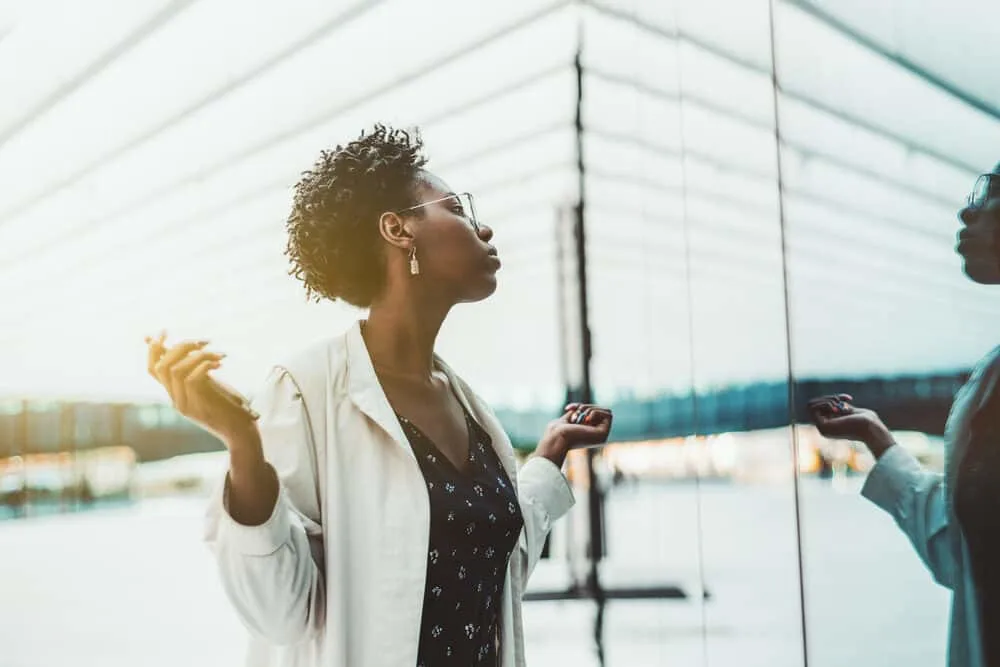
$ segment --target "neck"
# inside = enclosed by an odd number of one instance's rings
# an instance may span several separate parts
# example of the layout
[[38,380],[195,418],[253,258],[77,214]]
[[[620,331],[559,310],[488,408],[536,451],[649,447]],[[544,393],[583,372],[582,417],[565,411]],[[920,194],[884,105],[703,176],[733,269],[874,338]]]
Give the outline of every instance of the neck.
[[388,294],[372,304],[363,332],[369,354],[376,369],[399,375],[429,378],[434,370],[433,358],[436,338],[450,306],[430,303],[413,293],[399,296]]

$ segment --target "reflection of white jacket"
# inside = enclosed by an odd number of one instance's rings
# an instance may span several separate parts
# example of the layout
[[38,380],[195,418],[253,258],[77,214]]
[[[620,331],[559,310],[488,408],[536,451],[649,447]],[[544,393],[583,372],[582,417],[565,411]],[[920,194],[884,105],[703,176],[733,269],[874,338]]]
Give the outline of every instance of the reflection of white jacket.
[[[974,438],[979,437],[994,438],[994,433],[976,433],[972,426],[973,417],[988,405],[1000,387],[1000,347],[997,347],[975,367],[968,381],[956,395],[945,430],[945,474],[927,471],[916,459],[898,444],[885,452],[871,471],[863,490],[864,495],[890,514],[906,535],[936,581],[953,592],[949,638],[949,667],[987,667],[980,647],[984,631],[995,632],[995,628],[980,628],[978,605],[969,549],[952,505],[959,467]],[[997,446],[996,442],[989,441],[985,446]]]
[[[210,503],[206,538],[216,555],[225,591],[252,635],[248,664],[272,667],[415,667],[417,659],[429,536],[429,502],[423,477],[406,438],[378,382],[357,323],[347,333],[310,350],[275,370],[255,401],[266,457],[278,473],[282,486],[274,512],[263,525],[251,527],[238,524],[226,513],[224,484]],[[460,400],[491,436],[499,458],[517,487],[525,526],[508,566],[502,613],[502,666],[521,667],[525,664],[521,620],[521,599],[526,581],[539,558],[550,525],[573,505],[573,494],[560,471],[547,459],[533,458],[518,473],[511,443],[490,408],[438,359]]]

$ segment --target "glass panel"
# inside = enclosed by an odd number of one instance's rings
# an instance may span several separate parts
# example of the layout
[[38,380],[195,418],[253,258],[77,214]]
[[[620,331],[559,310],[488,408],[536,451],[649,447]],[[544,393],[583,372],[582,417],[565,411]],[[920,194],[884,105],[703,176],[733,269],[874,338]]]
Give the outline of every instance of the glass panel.
[[[946,419],[961,425],[970,408],[952,407],[955,394],[978,359],[995,347],[998,315],[989,290],[969,279],[955,250],[959,211],[978,176],[997,161],[1000,115],[996,88],[987,84],[986,63],[997,55],[995,40],[977,38],[997,10],[984,3],[963,7],[927,2],[834,2],[809,0],[775,3],[777,71],[781,89],[779,109],[793,368],[799,445],[804,463],[799,484],[809,665],[945,665],[951,593],[933,580],[957,580],[955,604],[976,608],[965,592],[975,587],[970,569],[937,557],[961,546],[963,534],[949,509],[964,487],[962,475],[941,488],[942,470],[970,438],[960,427],[945,436]],[[842,392],[852,396],[856,405],[873,410],[888,429],[819,433],[805,404],[812,397]],[[924,468],[920,483],[902,484],[894,494],[881,485],[904,460]],[[961,631],[950,639],[960,653],[979,650]],[[886,513],[860,494],[863,487],[875,499],[881,490]],[[897,445],[875,465],[888,441]],[[989,261],[996,273],[996,250]]]

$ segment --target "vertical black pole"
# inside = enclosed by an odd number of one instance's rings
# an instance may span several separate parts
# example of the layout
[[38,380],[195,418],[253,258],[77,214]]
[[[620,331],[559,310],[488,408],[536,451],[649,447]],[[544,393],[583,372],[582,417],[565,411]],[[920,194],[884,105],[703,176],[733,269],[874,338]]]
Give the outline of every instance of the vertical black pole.
[[[72,403],[60,401],[58,409],[59,426],[58,435],[58,441],[56,451],[60,461],[66,460],[68,469],[63,471],[70,483],[63,486],[60,491],[60,511],[65,512],[71,508],[75,510],[78,496],[76,449],[73,439],[75,430],[72,423],[74,407]],[[64,460],[63,454],[67,455]]]
[[[591,375],[592,341],[589,323],[585,224],[586,172],[583,142],[583,103],[584,81],[582,59],[582,24],[578,29],[578,41],[574,64],[576,78],[575,133],[576,162],[578,181],[578,199],[575,212],[575,247],[577,259],[577,275],[582,356],[581,363],[581,382],[574,400],[585,403],[593,403]],[[594,467],[596,449],[587,449],[589,542],[590,546],[589,560],[588,589],[597,604],[594,637],[600,663],[604,664],[603,645],[603,621],[605,601],[604,590],[600,583],[598,565],[604,553],[603,526],[603,503]]]
[[27,400],[21,400],[15,424],[15,438],[18,443],[21,456],[21,491],[19,501],[21,516],[27,517],[29,513],[30,496],[28,470],[30,450],[29,437],[29,418],[28,414],[29,404]]

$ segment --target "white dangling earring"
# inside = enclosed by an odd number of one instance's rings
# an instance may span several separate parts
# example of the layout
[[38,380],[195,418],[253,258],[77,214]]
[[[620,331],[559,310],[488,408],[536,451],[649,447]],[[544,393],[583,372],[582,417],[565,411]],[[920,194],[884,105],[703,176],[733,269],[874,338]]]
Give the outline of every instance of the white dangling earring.
[[411,275],[418,275],[420,271],[419,263],[416,257],[416,250],[415,245],[411,247],[409,255],[409,263],[410,271]]

